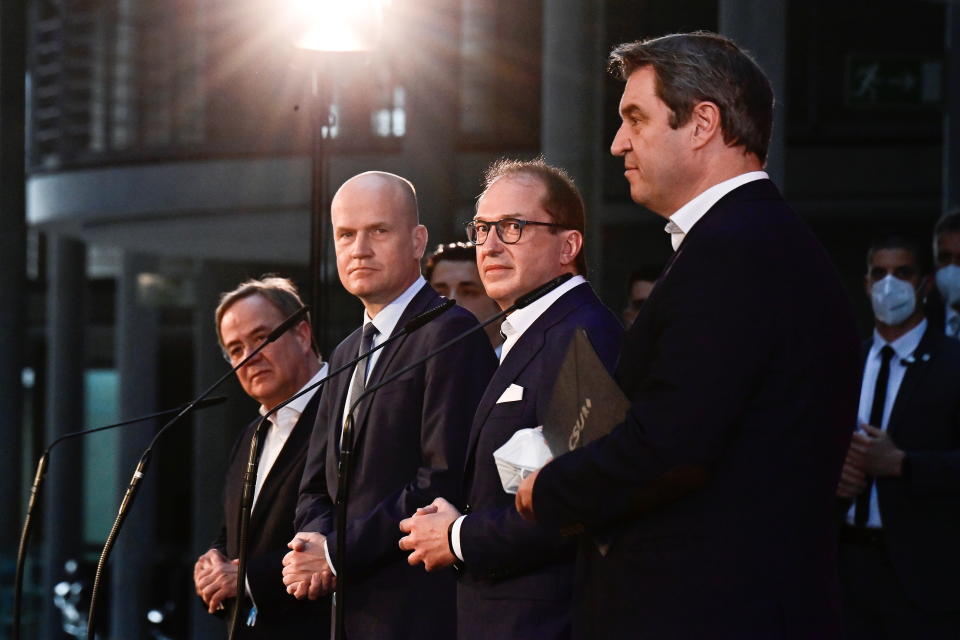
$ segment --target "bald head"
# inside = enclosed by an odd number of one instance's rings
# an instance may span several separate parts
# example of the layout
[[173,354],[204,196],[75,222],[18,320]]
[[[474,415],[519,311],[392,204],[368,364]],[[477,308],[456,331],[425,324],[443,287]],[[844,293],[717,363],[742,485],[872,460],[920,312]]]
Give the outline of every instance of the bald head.
[[366,172],[353,177],[344,183],[337,192],[331,204],[331,216],[339,277],[344,287],[363,302],[371,318],[402,293],[420,276],[420,263],[427,241],[427,229],[418,223],[417,202],[414,187],[410,182],[396,175],[384,172]]
[[376,171],[368,171],[354,176],[343,183],[334,196],[331,205],[331,210],[335,209],[344,198],[350,199],[358,196],[379,201],[385,211],[397,216],[399,221],[410,227],[419,225],[418,204],[415,188],[409,180],[388,172]]

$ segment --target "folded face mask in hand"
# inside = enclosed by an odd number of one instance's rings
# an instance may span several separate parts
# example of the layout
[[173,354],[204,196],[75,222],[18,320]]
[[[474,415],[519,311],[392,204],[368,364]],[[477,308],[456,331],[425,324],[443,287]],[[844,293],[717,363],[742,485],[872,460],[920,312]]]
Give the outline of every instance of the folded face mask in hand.
[[493,455],[504,490],[509,494],[516,494],[523,479],[539,469],[552,459],[552,455],[542,433],[542,427],[521,429],[515,432],[507,442],[495,451]]

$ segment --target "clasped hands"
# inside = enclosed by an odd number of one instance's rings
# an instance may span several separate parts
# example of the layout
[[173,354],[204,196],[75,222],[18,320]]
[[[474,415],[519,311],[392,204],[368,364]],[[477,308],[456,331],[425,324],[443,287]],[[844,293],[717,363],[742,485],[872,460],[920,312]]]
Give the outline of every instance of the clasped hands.
[[406,535],[399,540],[399,549],[410,552],[407,561],[412,567],[422,562],[426,571],[433,571],[453,565],[457,559],[450,546],[448,531],[451,525],[461,514],[453,505],[443,498],[438,497],[430,505],[416,509],[414,515],[401,521],[398,528]]
[[[451,547],[451,540],[448,532],[453,522],[462,515],[454,506],[442,497],[438,497],[429,506],[418,508],[414,514],[400,522],[399,528],[406,535],[399,540],[399,549],[410,552],[407,561],[412,567],[422,562],[426,571],[433,571],[453,565],[457,559]],[[536,477],[535,473],[525,479],[518,494],[516,505],[519,512],[526,520],[534,520],[532,505],[532,488]]]
[[902,463],[905,453],[897,447],[887,432],[864,423],[860,423],[860,429],[853,434],[843,467],[840,481],[837,490],[837,495],[842,498],[854,498],[864,491],[868,484],[867,476],[900,476],[902,472]]
[[327,560],[325,549],[325,535],[313,532],[300,532],[286,545],[292,550],[284,556],[282,574],[287,593],[301,600],[305,598],[315,600],[328,594],[335,588],[336,578]]
[[208,612],[212,614],[223,607],[224,600],[235,597],[236,593],[237,568],[238,560],[229,560],[218,549],[210,549],[199,557],[195,564],[193,575],[196,592],[207,607]]

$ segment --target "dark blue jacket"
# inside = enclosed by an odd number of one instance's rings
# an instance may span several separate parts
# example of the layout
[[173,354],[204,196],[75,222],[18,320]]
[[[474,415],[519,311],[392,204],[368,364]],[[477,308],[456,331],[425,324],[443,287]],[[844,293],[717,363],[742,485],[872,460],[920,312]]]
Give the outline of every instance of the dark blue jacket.
[[[458,586],[458,640],[480,639],[569,638],[576,545],[548,528],[522,520],[514,507],[514,496],[504,492],[492,454],[518,430],[543,425],[554,384],[568,346],[578,326],[586,330],[594,348],[609,371],[615,368],[623,328],[613,314],[600,302],[589,284],[580,284],[560,297],[524,332],[495,373],[482,398],[471,428],[466,471],[469,512],[460,530],[461,547],[465,562]],[[513,383],[523,388],[523,397],[519,401],[496,403],[502,393]]]
[[[452,569],[432,573],[407,565],[407,554],[399,549],[399,522],[440,496],[457,498],[462,484],[462,472],[470,421],[497,362],[488,340],[482,329],[380,390],[359,406],[354,434],[355,444],[348,508],[347,551],[346,633],[350,638],[452,638],[455,634],[455,577]],[[315,531],[327,535],[329,551],[335,562],[338,544],[334,508],[337,492],[338,441],[351,370],[329,381],[320,404],[301,485],[296,522],[297,531]],[[431,323],[384,348],[368,380],[368,388],[397,372],[453,337],[477,325],[476,317],[457,305]],[[426,284],[411,300],[394,330],[400,332],[407,321],[445,300]],[[343,341],[330,357],[332,371],[357,356],[361,335],[360,328]]]
[[849,302],[830,259],[805,225],[791,212],[770,180],[760,180],[736,188],[712,207],[688,233],[625,337],[617,378],[633,404],[625,422],[609,435],[553,461],[542,470],[534,487],[533,505],[539,521],[548,526],[608,535],[613,544],[605,558],[582,544],[576,595],[575,635],[582,638],[642,637],[647,638],[837,637],[840,632],[834,505],[838,478],[856,419],[860,371],[858,340]]

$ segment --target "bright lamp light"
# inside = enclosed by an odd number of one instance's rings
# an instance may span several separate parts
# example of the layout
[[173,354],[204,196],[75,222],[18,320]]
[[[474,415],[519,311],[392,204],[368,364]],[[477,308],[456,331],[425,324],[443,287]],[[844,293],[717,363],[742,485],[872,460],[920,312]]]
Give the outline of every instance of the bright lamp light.
[[375,46],[379,36],[382,0],[291,0],[294,24],[298,25],[300,34],[295,40],[295,45],[300,48],[314,51],[339,52],[368,51]]

